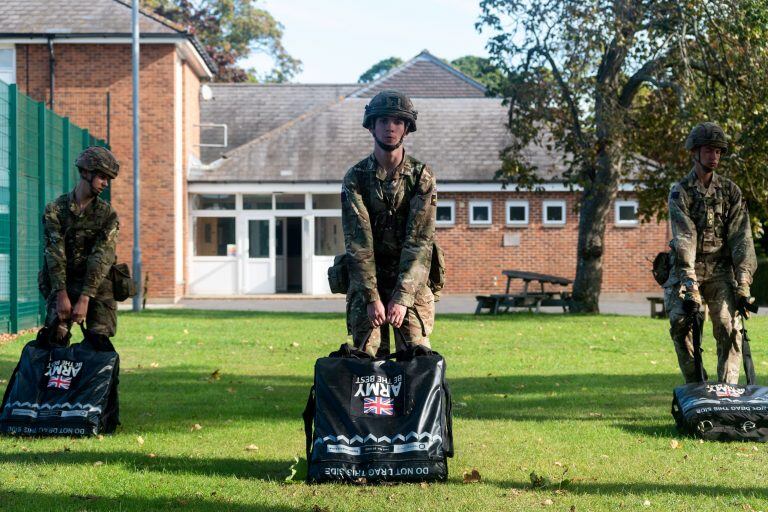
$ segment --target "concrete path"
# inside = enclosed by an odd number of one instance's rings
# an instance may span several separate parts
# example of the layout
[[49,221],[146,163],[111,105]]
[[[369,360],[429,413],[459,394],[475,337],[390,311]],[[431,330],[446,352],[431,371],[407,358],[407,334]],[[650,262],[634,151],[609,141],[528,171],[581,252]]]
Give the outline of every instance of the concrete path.
[[[226,298],[185,298],[176,305],[167,307],[177,307],[191,309],[212,310],[259,311],[288,312],[345,312],[345,299],[338,295],[315,297],[282,294],[266,296]],[[605,294],[600,301],[601,313],[638,316],[650,316],[650,307],[644,295],[615,295]],[[474,295],[446,295],[437,304],[437,314],[454,313],[474,313],[476,304]],[[562,313],[562,308],[548,307],[541,310],[546,313]],[[164,307],[160,305],[151,307]]]

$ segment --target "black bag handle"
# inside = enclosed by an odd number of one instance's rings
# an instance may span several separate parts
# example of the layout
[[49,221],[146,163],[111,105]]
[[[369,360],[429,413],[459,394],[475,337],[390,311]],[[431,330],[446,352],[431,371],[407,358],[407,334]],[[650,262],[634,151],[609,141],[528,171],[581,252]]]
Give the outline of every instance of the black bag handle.
[[703,365],[701,350],[703,323],[702,313],[696,312],[692,314],[690,319],[692,332],[694,366],[694,370],[699,382],[706,382],[706,374]]
[[752,385],[756,384],[756,377],[754,364],[752,358],[750,343],[745,323],[746,318],[742,314],[742,327],[741,331],[742,337],[742,353],[744,370],[745,372],[747,385]]

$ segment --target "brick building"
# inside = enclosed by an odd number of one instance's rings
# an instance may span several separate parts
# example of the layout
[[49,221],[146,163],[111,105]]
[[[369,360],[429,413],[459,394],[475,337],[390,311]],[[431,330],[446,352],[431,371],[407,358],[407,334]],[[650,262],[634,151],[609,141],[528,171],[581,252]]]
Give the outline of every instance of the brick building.
[[[537,192],[519,192],[492,179],[500,164],[499,153],[509,142],[506,110],[500,99],[486,97],[485,87],[425,51],[372,84],[212,85],[212,98],[201,103],[201,121],[219,126],[203,133],[203,142],[222,143],[222,129],[226,125],[228,138],[224,148],[203,147],[202,164],[191,169],[189,180],[190,202],[189,295],[233,295],[290,291],[314,294],[327,293],[326,270],[336,254],[343,251],[339,189],[345,170],[371,152],[371,136],[361,126],[364,106],[380,89],[400,89],[411,96],[419,112],[418,131],[406,137],[405,151],[432,166],[438,179],[438,239],[445,251],[448,267],[446,293],[495,292],[505,285],[500,276],[503,269],[527,270],[574,278],[578,219],[575,209],[579,196],[558,179],[564,165],[562,156],[541,147],[528,147],[528,156],[546,183]],[[632,184],[623,184],[606,232],[603,292],[622,293],[659,291],[652,278],[648,259],[664,248],[668,239],[666,224],[638,223]]]
[[[17,84],[19,91],[47,104],[55,112],[90,130],[97,138],[107,139],[121,164],[121,176],[112,183],[111,199],[121,218],[118,256],[121,261],[131,261],[133,236],[131,2],[118,0],[3,0],[0,4],[0,80]],[[142,11],[140,15],[141,49],[140,55],[141,193],[142,250],[144,271],[149,275],[149,298],[154,301],[174,301],[183,295],[185,282],[187,197],[185,171],[199,153],[199,93],[201,81],[212,76],[213,65],[194,37],[163,18]]]

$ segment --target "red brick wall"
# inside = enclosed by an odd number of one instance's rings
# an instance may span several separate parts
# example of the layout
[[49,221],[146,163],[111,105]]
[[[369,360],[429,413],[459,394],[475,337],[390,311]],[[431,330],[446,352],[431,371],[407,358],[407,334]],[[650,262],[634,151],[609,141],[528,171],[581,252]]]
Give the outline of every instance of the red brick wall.
[[[440,193],[439,200],[455,200],[455,226],[437,228],[437,238],[446,255],[446,293],[501,293],[507,283],[501,271],[511,269],[544,273],[573,279],[575,274],[578,227],[578,213],[573,209],[578,197],[576,193],[488,192],[484,193]],[[610,293],[658,292],[659,288],[650,273],[651,263],[646,260],[665,248],[668,240],[666,224],[649,223],[630,227],[620,227],[615,224],[612,209],[606,232],[602,291]],[[543,200],[566,200],[566,224],[562,226],[545,226],[542,222],[542,204]],[[506,204],[507,200],[529,200],[529,222],[527,226],[506,226]],[[469,201],[476,200],[492,200],[492,225],[479,227],[469,224]],[[519,246],[503,247],[504,233],[519,234]]]
[[[121,227],[117,257],[122,261],[132,262],[133,230],[133,168],[131,47],[126,44],[54,44],[55,60],[54,110],[60,115],[69,117],[74,123],[87,128],[98,138],[107,138],[107,120],[106,93],[111,95],[110,144],[121,164],[121,176],[112,183],[112,201],[119,214]],[[174,126],[174,70],[175,48],[174,44],[146,44],[141,47],[140,65],[141,189],[142,260],[144,272],[149,274],[149,299],[174,299],[181,295],[174,282]],[[41,44],[17,45],[17,82],[20,91],[39,101],[50,101],[48,46]]]
[[189,250],[189,221],[187,183],[186,177],[190,162],[190,157],[199,158],[200,129],[194,125],[200,125],[200,103],[199,99],[201,83],[191,68],[185,63],[183,73],[183,81],[184,99],[183,103],[184,145],[185,149],[183,163],[183,190],[184,212],[183,221],[184,243],[181,249],[184,256],[184,274],[183,279],[185,284],[177,288],[177,294],[182,295],[186,292],[186,284],[189,280]]

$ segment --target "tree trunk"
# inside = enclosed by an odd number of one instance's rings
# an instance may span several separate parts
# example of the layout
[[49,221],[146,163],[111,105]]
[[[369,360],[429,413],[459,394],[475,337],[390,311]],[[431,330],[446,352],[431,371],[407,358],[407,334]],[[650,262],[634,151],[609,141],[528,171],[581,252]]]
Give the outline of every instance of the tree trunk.
[[602,262],[604,251],[605,228],[611,214],[611,205],[617,194],[619,179],[619,164],[621,160],[619,145],[613,137],[616,112],[609,107],[605,108],[605,103],[598,100],[596,111],[597,150],[592,179],[587,182],[581,199],[579,221],[576,274],[573,287],[573,302],[571,310],[575,312],[599,313],[599,300],[602,283]]

